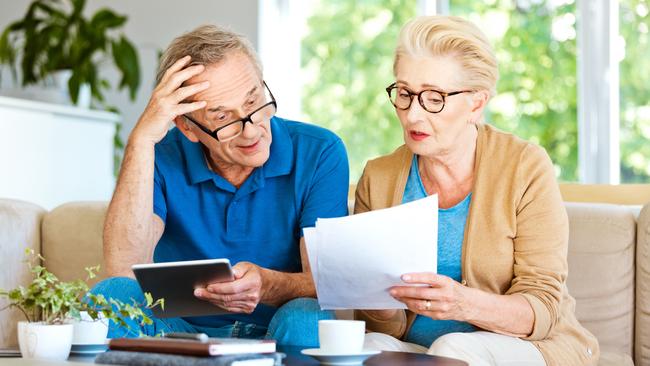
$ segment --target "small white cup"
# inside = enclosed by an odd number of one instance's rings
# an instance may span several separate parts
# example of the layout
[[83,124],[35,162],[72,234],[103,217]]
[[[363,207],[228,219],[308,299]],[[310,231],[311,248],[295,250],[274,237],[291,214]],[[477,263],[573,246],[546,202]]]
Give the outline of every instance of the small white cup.
[[320,320],[318,323],[319,345],[321,352],[334,355],[344,355],[357,354],[361,352],[363,348],[365,331],[365,321],[349,320]]

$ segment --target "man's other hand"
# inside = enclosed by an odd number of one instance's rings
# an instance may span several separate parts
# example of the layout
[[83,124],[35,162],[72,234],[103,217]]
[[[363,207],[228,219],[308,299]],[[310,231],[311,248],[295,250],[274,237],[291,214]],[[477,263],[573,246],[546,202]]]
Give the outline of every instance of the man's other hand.
[[233,270],[235,279],[230,282],[223,282],[210,284],[205,288],[199,288],[194,291],[194,295],[198,298],[208,301],[215,305],[231,312],[249,314],[253,312],[260,301],[262,297],[263,280],[262,269],[258,266],[249,262],[240,262],[233,266]]

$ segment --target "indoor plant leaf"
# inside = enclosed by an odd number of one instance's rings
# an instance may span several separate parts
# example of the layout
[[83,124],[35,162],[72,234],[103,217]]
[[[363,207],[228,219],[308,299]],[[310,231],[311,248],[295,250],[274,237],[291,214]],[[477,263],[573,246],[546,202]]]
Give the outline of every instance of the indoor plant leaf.
[[105,8],[102,8],[95,13],[91,19],[89,23],[91,28],[99,30],[103,33],[107,29],[119,27],[123,25],[129,17],[118,15],[109,9]]
[[98,66],[103,61],[112,59],[121,75],[119,89],[128,88],[130,98],[134,101],[140,81],[140,72],[136,49],[124,35],[114,36],[110,32],[123,26],[128,18],[107,8],[100,9],[88,19],[84,17],[85,0],[32,0],[23,18],[12,23],[0,33],[0,64],[9,65],[15,79],[20,76],[20,84],[25,85],[39,82],[58,71],[68,69],[73,71],[74,79],[67,82],[72,101],[77,101],[80,86],[84,84],[90,85],[93,99],[104,105],[103,89],[109,89],[99,72]]
[[140,73],[137,53],[134,46],[122,35],[118,41],[113,41],[112,46],[114,61],[118,68],[122,73],[122,78],[119,87],[121,89],[125,87],[129,88],[131,100],[135,100],[137,89],[139,87],[140,77]]

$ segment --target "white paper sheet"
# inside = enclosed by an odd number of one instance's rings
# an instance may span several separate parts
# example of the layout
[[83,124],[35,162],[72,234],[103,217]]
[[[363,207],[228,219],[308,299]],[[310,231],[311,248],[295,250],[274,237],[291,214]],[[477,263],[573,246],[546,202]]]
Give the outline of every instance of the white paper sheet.
[[393,285],[404,284],[400,279],[401,274],[412,272],[437,272],[438,199],[436,194],[417,201],[394,207],[341,218],[318,219],[315,228],[305,229],[305,241],[321,309],[402,309],[406,306],[389,295],[388,290]]

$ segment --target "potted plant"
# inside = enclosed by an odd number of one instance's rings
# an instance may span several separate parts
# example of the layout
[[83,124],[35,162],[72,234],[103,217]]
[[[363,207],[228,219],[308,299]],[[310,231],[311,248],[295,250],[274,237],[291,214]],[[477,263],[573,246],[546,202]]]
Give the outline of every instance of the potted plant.
[[24,17],[8,25],[0,35],[0,64],[8,65],[16,81],[20,70],[20,82],[22,86],[39,83],[48,78],[58,77],[62,72],[72,103],[77,103],[82,85],[88,85],[93,99],[103,103],[104,99],[102,90],[111,88],[110,83],[99,75],[98,66],[102,63],[112,61],[121,75],[119,89],[128,88],[131,100],[134,100],[140,81],[140,73],[137,52],[131,42],[122,34],[114,33],[125,24],[127,17],[116,13],[106,8],[100,9],[88,19],[82,15],[86,0],[34,0],[30,4]]
[[[130,304],[113,299],[107,300],[104,296],[91,294],[85,281],[79,280],[68,282],[61,281],[43,266],[31,263],[45,260],[29,248],[25,253],[28,257],[26,261],[33,276],[31,283],[8,291],[0,290],[0,297],[5,297],[10,301],[7,307],[17,307],[27,319],[18,323],[18,338],[21,354],[26,358],[65,360],[68,356],[72,345],[74,322],[89,318],[95,321],[103,319],[111,320],[122,326],[128,327],[125,318],[137,319],[143,324],[151,324],[152,320],[145,314],[144,309],[159,306],[164,307],[164,299],[154,301],[150,293],[145,293],[146,304],[139,304],[134,301]],[[86,268],[89,280],[95,277],[100,266]]]

